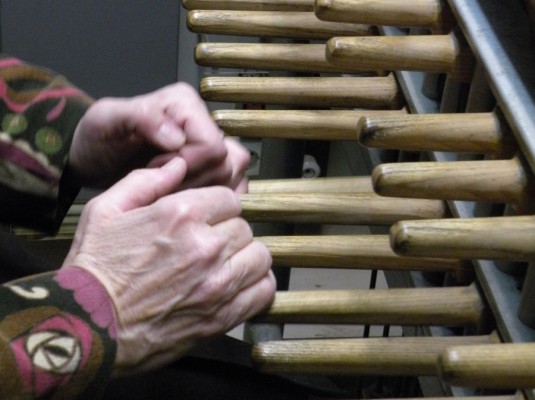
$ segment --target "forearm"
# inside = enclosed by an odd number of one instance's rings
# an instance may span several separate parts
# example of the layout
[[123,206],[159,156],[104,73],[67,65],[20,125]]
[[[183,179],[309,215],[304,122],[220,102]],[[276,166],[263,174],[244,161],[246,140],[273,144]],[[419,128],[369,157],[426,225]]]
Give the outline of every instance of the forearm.
[[92,100],[82,92],[73,86],[61,76],[47,70],[25,64],[13,58],[0,58],[0,120],[2,128],[0,136],[0,220],[4,223],[17,223],[45,231],[54,231],[57,227],[79,189],[69,176],[69,172],[66,168],[67,158],[76,126]]
[[43,274],[12,282],[0,287],[0,382],[0,398],[32,399],[47,395],[51,398],[75,399],[93,399],[98,398],[110,376],[114,364],[116,351],[116,335],[112,304],[105,290],[92,275],[78,268],[65,268],[58,272]]

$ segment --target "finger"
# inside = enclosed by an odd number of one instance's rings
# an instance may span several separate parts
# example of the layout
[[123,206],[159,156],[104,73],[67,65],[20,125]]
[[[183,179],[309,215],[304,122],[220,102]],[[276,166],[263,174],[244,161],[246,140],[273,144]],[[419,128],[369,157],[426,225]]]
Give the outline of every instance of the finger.
[[214,225],[231,218],[238,217],[241,212],[241,203],[236,193],[226,187],[220,186],[213,186],[209,187],[196,189],[191,189],[180,192],[161,200],[165,202],[162,207],[168,207],[179,208],[193,219],[203,222],[209,225]]
[[244,177],[235,187],[234,191],[238,194],[243,194],[248,192],[248,178],[246,177]]
[[123,117],[129,129],[137,134],[155,147],[163,151],[176,151],[186,142],[186,135],[178,124],[167,115],[165,105],[160,102],[158,92],[154,92],[143,96],[135,97],[129,100],[126,107],[121,108],[122,113],[118,113],[119,117]]
[[266,247],[262,243],[254,241],[230,257],[224,265],[217,272],[215,278],[222,283],[226,290],[226,296],[222,299],[225,303],[230,299],[236,296],[239,292],[261,280],[269,273],[272,263],[272,259]]
[[146,139],[150,143],[156,147],[164,151],[175,151],[181,148],[186,143],[186,135],[183,130],[172,121],[168,119],[165,119],[155,132],[151,129],[141,130],[140,132]]
[[160,168],[167,163],[177,156],[176,152],[168,152],[170,153],[159,154],[150,159],[145,167],[148,168]]
[[[205,166],[204,168],[193,173],[188,173],[188,174],[184,182],[183,189],[188,188],[196,188],[217,185],[221,185],[231,187],[230,183],[232,176],[232,167],[227,159],[224,159],[222,163],[210,166]],[[188,172],[190,172],[189,165],[188,166]]]
[[[234,138],[225,138],[224,140],[228,153],[227,158],[230,163],[232,171],[232,175],[229,186],[235,190],[239,188],[243,181],[250,162],[250,152]],[[239,194],[240,191],[236,190]]]
[[250,319],[270,306],[274,299],[276,287],[276,281],[273,272],[270,271],[258,281],[248,287],[243,289],[239,293],[223,306],[219,313],[224,319],[226,315],[227,323],[223,330],[228,331],[241,323]]
[[186,165],[183,159],[176,157],[160,168],[144,169],[134,170],[118,182],[105,192],[99,196],[101,204],[104,204],[111,209],[122,212],[151,204],[160,198],[177,190],[184,178],[186,173]]
[[[222,139],[217,136],[201,141],[190,140],[191,136],[189,132],[187,132],[188,137],[185,145],[181,147],[178,151],[179,156],[185,159],[188,165],[188,170],[191,175],[198,175],[204,172],[222,165],[227,157],[227,150]],[[226,173],[230,176],[232,172],[230,168]]]
[[219,254],[220,260],[225,261],[244,248],[253,241],[253,234],[250,226],[246,221],[241,218],[232,218],[213,225],[212,231],[215,236],[219,238],[229,238],[225,242],[225,244]]
[[214,141],[214,138],[222,138],[223,134],[214,121],[205,103],[194,88],[186,83],[181,82],[167,87],[162,90],[165,96],[166,108],[166,115],[178,125],[186,134],[188,143],[210,143]]
[[185,135],[181,128],[168,117],[165,113],[165,109],[155,100],[156,94],[148,94],[148,95],[125,99],[109,98],[97,103],[99,120],[104,127],[125,127],[122,131],[125,135],[135,134],[138,138],[142,139],[158,149],[165,151],[177,151],[185,142]]

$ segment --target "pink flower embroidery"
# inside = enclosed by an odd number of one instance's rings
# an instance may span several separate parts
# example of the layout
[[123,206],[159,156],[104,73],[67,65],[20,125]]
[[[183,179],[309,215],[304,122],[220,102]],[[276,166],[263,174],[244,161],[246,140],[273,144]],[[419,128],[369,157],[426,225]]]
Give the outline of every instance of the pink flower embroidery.
[[90,315],[93,322],[98,326],[104,329],[108,329],[108,334],[112,339],[116,339],[116,327],[112,302],[104,287],[100,283],[92,274],[80,268],[63,268],[56,274],[55,279],[61,287],[74,291],[74,297],[77,303]]

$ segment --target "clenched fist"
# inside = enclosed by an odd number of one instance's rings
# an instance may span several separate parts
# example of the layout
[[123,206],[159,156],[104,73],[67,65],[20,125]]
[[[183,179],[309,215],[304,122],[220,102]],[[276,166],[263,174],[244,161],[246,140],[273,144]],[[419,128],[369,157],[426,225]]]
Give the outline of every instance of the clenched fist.
[[135,170],[99,196],[91,200],[84,209],[71,249],[62,268],[81,268],[93,274],[104,286],[113,302],[116,317],[118,348],[116,360],[116,374],[122,374],[155,368],[172,361],[183,355],[203,340],[225,332],[267,307],[274,297],[275,280],[271,270],[271,257],[264,245],[254,241],[249,225],[239,217],[241,209],[238,197],[231,189],[219,186],[176,192],[186,175],[186,163],[176,156],[160,168]]

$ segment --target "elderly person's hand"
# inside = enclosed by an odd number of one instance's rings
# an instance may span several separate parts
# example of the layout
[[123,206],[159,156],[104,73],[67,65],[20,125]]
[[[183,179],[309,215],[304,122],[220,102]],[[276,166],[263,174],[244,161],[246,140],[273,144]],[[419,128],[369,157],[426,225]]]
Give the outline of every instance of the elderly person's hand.
[[91,273],[104,285],[115,306],[118,350],[116,360],[116,373],[121,374],[154,368],[175,360],[203,340],[225,332],[267,307],[274,297],[275,280],[271,270],[271,258],[267,248],[253,239],[248,223],[239,217],[241,209],[238,195],[229,188],[220,186],[176,192],[186,172],[185,162],[176,156],[160,168],[135,170],[102,194],[89,202],[83,212],[72,247],[62,268],[81,268]]
[[212,185],[226,185],[242,193],[246,186],[244,177],[249,161],[249,153],[237,142],[224,136],[212,119],[203,101],[192,87],[184,83],[177,83],[148,94],[129,98],[104,98],[94,103],[88,110],[77,126],[69,156],[69,164],[84,186],[104,187],[113,183],[135,168],[160,166],[177,155],[183,158],[187,164],[187,175],[180,189]]

